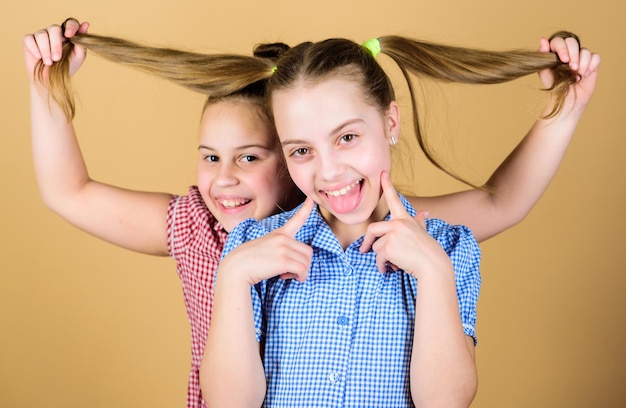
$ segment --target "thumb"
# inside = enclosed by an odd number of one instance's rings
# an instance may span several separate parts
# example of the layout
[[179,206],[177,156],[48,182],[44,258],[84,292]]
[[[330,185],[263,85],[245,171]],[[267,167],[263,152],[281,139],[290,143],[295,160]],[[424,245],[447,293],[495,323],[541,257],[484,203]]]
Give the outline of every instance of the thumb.
[[[74,44],[72,51],[72,58],[70,66],[70,74],[73,75],[83,63],[86,57],[87,51],[84,47]],[[72,32],[69,32],[70,26],[67,27],[65,36],[68,38],[72,37],[76,34],[87,34],[90,24],[87,22],[83,22],[77,27],[71,26]]]
[[550,51],[550,46],[548,38],[542,37],[540,39],[539,53],[540,52],[546,53]]
[[[553,82],[553,77],[552,73],[550,69],[542,69],[538,74],[541,81],[544,87],[544,88],[548,88],[552,86]],[[543,36],[540,40],[539,52],[546,53],[550,52],[550,44],[548,39]]]
[[304,225],[314,207],[314,202],[311,198],[307,198],[302,205],[302,207],[294,214],[292,218],[287,221],[282,227],[277,230],[291,237],[295,237],[295,235],[300,228]]
[[81,34],[86,34],[88,31],[88,27],[89,29],[90,23],[88,22],[84,22],[80,24],[80,27],[79,27],[77,32]]
[[61,24],[62,33],[63,37],[68,38],[72,38],[80,29],[82,24],[75,18],[69,17]]

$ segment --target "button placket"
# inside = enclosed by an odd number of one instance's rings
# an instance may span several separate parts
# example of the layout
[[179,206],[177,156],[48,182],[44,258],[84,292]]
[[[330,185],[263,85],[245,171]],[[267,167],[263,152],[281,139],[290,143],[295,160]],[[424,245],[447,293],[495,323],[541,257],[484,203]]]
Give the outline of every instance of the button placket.
[[337,324],[338,324],[342,326],[347,326],[349,322],[349,321],[348,317],[342,315],[337,318]]
[[330,371],[328,377],[329,381],[334,384],[338,382],[340,380],[341,376],[341,374],[337,372],[333,371]]
[[345,386],[344,379],[346,371],[349,365],[349,356],[351,345],[352,316],[353,316],[357,290],[356,283],[356,274],[355,270],[348,260],[344,258],[343,267],[343,277],[337,279],[343,279],[343,290],[340,290],[337,294],[338,303],[335,309],[335,322],[339,330],[338,342],[337,347],[342,350],[341,357],[330,366],[327,376],[328,382],[334,387],[338,387]]

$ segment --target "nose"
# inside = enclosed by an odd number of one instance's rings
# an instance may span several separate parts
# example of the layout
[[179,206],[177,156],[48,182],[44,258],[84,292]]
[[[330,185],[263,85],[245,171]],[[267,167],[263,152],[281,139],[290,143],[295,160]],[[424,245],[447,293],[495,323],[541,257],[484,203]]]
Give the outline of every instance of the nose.
[[215,183],[220,187],[227,187],[237,185],[239,181],[237,175],[237,170],[236,166],[231,163],[221,162],[217,173]]
[[340,160],[340,156],[334,150],[329,150],[320,155],[319,153],[318,158],[320,165],[320,170],[319,175],[325,180],[331,181],[337,179],[344,172],[345,164]]

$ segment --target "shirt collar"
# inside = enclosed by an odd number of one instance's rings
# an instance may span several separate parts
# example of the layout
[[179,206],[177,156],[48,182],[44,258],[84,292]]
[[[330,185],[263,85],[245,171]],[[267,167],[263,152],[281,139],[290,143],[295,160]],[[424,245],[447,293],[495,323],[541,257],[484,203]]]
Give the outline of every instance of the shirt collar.
[[[296,234],[295,238],[315,248],[318,248],[335,253],[344,253],[343,249],[337,240],[329,226],[319,212],[319,206],[316,204],[313,210],[300,230]],[[413,218],[417,213],[409,202],[402,194],[397,193],[404,207]],[[289,218],[301,208],[302,204],[290,212]],[[390,219],[390,213],[383,219],[386,221]],[[354,242],[359,242],[363,239],[361,237]]]

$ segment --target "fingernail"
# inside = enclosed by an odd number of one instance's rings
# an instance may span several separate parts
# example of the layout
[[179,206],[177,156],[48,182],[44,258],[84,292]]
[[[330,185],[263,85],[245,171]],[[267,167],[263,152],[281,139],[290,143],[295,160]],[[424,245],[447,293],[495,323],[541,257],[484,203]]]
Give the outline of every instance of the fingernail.
[[45,65],[52,65],[52,60],[49,58],[45,58],[44,61]]
[[430,212],[426,211],[424,213],[424,218],[427,219],[429,218],[429,213]]
[[58,61],[60,59],[60,55],[58,53],[54,53],[52,57],[54,61]]

